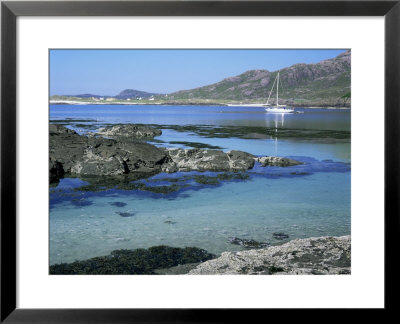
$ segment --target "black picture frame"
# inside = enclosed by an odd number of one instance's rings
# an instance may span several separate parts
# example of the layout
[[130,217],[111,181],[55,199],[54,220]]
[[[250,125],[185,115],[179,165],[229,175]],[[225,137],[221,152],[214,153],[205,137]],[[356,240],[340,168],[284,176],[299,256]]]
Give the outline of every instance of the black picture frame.
[[385,22],[385,257],[385,310],[395,310],[397,305],[393,297],[399,281],[394,263],[398,255],[396,240],[399,236],[399,165],[400,147],[399,142],[400,110],[400,0],[386,1],[308,1],[263,0],[259,1],[92,1],[2,1],[1,6],[1,316],[0,321],[7,323],[139,323],[158,322],[162,323],[235,322],[244,315],[250,320],[253,316],[262,315],[265,310],[237,310],[217,309],[211,310],[177,309],[16,309],[16,237],[16,88],[16,19],[20,16],[385,16]]

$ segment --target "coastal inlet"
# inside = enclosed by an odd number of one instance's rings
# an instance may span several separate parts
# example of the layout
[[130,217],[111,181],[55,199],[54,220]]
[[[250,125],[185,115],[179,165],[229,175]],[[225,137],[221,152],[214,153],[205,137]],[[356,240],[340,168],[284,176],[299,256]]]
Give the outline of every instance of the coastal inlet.
[[[50,223],[50,264],[55,273],[70,271],[71,266],[64,266],[63,271],[55,265],[76,263],[73,268],[77,273],[117,255],[124,260],[134,260],[139,273],[168,273],[167,268],[178,273],[187,273],[203,262],[216,259],[224,252],[249,252],[282,245],[292,240],[313,237],[350,235],[350,113],[346,110],[303,109],[304,113],[291,116],[264,116],[257,109],[225,107],[178,107],[90,105],[78,110],[72,106],[51,104],[49,133]],[[149,255],[156,255],[160,260],[153,264],[138,262]]]

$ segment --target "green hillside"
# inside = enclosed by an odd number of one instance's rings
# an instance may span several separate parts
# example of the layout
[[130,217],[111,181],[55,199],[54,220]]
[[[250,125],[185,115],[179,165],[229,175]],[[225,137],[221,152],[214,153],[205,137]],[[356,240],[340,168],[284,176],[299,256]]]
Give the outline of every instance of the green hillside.
[[[305,105],[324,106],[350,106],[351,102],[350,97],[351,69],[351,52],[347,51],[332,59],[327,60],[314,64],[296,64],[290,67],[280,70],[279,103],[297,106]],[[200,101],[204,100],[219,101],[226,101],[248,103],[261,103],[266,102],[277,73],[264,70],[252,70],[233,77],[227,78],[217,83],[190,90],[185,90],[172,93],[159,98],[168,101]],[[269,103],[275,103],[276,87],[275,87]]]

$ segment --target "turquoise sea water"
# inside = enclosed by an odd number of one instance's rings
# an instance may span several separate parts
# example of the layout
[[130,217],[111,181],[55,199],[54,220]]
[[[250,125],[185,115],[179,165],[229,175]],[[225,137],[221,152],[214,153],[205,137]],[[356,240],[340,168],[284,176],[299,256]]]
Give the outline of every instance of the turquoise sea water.
[[[342,135],[350,131],[350,110],[298,109],[305,113],[280,115],[263,113],[263,108],[187,106],[111,106],[90,105],[84,106],[50,105],[50,121],[61,123],[82,133],[106,124],[119,123],[136,123],[164,125],[163,134],[156,138],[155,145],[171,147],[190,147],[190,142],[219,146],[225,151],[236,149],[259,155],[289,156],[304,161],[304,165],[285,168],[257,166],[247,172],[248,178],[205,185],[192,181],[196,175],[216,176],[212,173],[178,173],[166,175],[160,174],[148,179],[147,183],[158,185],[172,184],[162,178],[175,178],[177,183],[186,184],[175,192],[164,194],[134,190],[111,189],[99,192],[73,190],[86,183],[79,179],[63,178],[58,186],[50,189],[50,264],[73,261],[107,254],[113,250],[143,248],[161,244],[180,247],[195,246],[216,254],[231,250],[241,250],[241,246],[229,244],[228,239],[233,236],[277,244],[282,243],[271,236],[275,231],[289,234],[289,239],[316,236],[350,234],[350,138]],[[230,130],[223,135],[198,132],[198,126]],[[260,137],[266,129],[276,129],[277,136],[270,133]],[[120,213],[129,213],[132,217],[121,217]],[[191,126],[183,130],[178,126]],[[282,131],[289,131],[283,136]]]

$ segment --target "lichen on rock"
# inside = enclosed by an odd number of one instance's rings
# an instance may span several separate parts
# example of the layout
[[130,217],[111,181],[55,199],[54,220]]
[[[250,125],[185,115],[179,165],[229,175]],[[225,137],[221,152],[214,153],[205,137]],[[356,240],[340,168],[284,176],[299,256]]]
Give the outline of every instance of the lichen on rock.
[[280,274],[285,275],[302,274],[306,275],[317,274],[351,274],[351,237],[349,235],[340,237],[324,237],[292,240],[282,245],[259,249],[236,252],[225,252],[218,258],[202,263],[188,273],[192,275],[205,274],[213,275],[222,274],[238,274],[269,275]]

